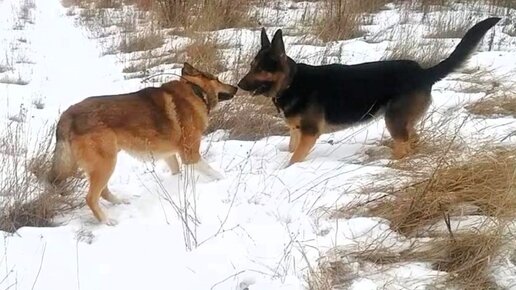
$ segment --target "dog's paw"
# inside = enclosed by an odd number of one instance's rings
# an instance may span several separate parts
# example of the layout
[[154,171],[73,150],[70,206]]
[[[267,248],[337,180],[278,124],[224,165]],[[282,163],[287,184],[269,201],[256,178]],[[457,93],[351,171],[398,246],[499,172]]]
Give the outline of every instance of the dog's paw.
[[118,199],[114,202],[113,203],[113,204],[118,205],[123,204],[127,205],[131,203],[130,202],[128,199],[124,198],[116,198]]
[[130,203],[128,199],[122,198],[116,195],[110,193],[109,195],[105,197],[111,204],[117,205],[124,204],[128,204]]
[[216,181],[220,180],[225,179],[225,176],[221,173],[217,171],[214,171],[213,173],[208,176],[212,181]]
[[118,221],[115,219],[107,218],[103,223],[108,226],[114,226],[118,225]]

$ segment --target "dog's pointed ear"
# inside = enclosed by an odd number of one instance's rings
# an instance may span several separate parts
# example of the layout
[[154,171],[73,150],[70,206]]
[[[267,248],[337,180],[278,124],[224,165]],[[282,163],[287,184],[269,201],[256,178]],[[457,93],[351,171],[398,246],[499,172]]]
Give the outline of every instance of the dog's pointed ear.
[[194,76],[199,74],[199,71],[196,69],[191,65],[187,62],[184,62],[184,64],[181,72],[183,76],[186,75]]
[[281,57],[285,55],[285,48],[282,35],[282,30],[280,29],[278,29],[275,34],[272,40],[271,46],[274,53],[276,55]]
[[262,27],[261,34],[261,44],[262,48],[270,47],[271,43],[269,39],[266,31],[264,27]]

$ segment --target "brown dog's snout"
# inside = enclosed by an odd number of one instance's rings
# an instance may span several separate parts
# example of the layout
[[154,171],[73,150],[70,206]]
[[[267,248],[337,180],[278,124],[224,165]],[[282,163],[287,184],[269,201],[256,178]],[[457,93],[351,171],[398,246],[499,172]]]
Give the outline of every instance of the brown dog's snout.
[[233,86],[229,86],[231,87],[231,94],[234,95],[237,93],[238,89],[238,87]]
[[227,100],[232,99],[238,90],[238,88],[234,86],[230,85],[227,85],[228,89],[228,91],[226,92],[220,92],[218,93],[218,97],[219,101],[223,101]]

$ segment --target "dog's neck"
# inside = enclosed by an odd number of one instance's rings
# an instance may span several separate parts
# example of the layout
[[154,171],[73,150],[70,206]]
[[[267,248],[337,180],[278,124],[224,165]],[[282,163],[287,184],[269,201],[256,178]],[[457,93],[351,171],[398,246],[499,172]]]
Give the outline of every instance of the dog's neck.
[[194,94],[195,95],[201,99],[205,105],[208,113],[209,114],[211,110],[216,104],[211,104],[209,99],[213,99],[217,97],[215,96],[209,96],[209,93],[199,85],[194,82],[186,77],[181,77],[181,81],[187,84],[191,87]]
[[282,76],[276,83],[267,95],[271,98],[279,113],[283,109],[279,105],[279,100],[285,91],[290,87],[297,72],[297,65],[295,61],[288,56],[285,64],[285,72]]
[[211,108],[209,104],[208,99],[207,92],[206,92],[198,85],[192,82],[188,82],[188,83],[191,87],[195,95],[199,97],[205,104],[207,108],[208,112],[209,112]]

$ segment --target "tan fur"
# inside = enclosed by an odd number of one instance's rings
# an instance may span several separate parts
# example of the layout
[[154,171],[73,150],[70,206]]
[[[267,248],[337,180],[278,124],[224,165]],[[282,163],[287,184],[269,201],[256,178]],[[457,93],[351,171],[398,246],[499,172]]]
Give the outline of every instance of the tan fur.
[[[225,93],[231,97],[236,93],[237,88],[223,83],[211,75],[198,71],[185,63],[182,80],[164,83],[160,88],[147,88],[134,93],[88,98],[72,106],[63,113],[58,124],[57,133],[57,141],[52,172],[50,176],[54,183],[71,175],[77,166],[84,170],[89,178],[89,188],[86,200],[95,217],[101,222],[110,223],[98,204],[100,196],[114,204],[122,202],[108,190],[107,184],[116,164],[118,151],[124,150],[137,157],[144,158],[165,159],[173,174],[179,173],[179,164],[176,156],[176,152],[184,164],[197,164],[201,158],[199,150],[202,135],[208,124],[208,113],[218,102],[218,93]],[[204,100],[193,91],[193,83],[202,89]]]
[[[291,117],[286,119],[286,121],[290,129],[290,136],[289,149],[293,154],[289,162],[289,165],[299,162],[303,161],[311,151],[320,135],[325,129],[325,124],[324,119],[321,114],[314,111],[309,111],[309,114],[302,116]],[[317,133],[304,132],[300,129],[304,120],[309,120],[309,122],[317,127]]]
[[[415,127],[427,110],[430,104],[431,96],[424,93],[417,92],[412,94],[412,105],[406,108],[406,112],[405,113],[407,121],[406,128],[401,128],[399,123],[387,117],[385,119],[386,126],[393,139],[393,148],[392,155],[393,159],[401,159],[410,154],[412,150],[411,143],[417,143],[419,138],[416,131]],[[400,132],[409,132],[408,136],[398,133]]]

